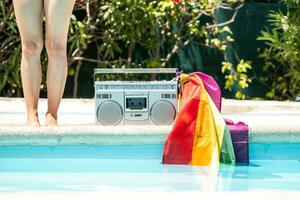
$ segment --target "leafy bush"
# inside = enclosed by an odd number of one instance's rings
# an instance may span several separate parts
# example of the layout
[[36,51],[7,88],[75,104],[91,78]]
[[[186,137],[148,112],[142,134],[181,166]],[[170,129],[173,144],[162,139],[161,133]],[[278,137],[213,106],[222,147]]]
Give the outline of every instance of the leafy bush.
[[16,93],[20,95],[21,82],[19,68],[19,64],[21,59],[20,55],[21,50],[20,45],[20,39],[17,30],[13,13],[13,8],[12,4],[8,4],[8,1],[1,1],[0,4],[0,90],[3,95],[10,96]]
[[270,99],[285,100],[289,99],[293,100],[300,95],[300,6],[300,2],[297,0],[287,0],[283,1],[288,5],[288,12],[286,13],[272,11],[269,15],[269,20],[272,26],[271,30],[262,31],[261,36],[257,39],[265,42],[267,46],[260,55],[265,60],[265,64],[263,70],[267,73],[267,77],[260,78],[267,84],[270,90],[265,96]]
[[[229,43],[233,41],[232,34],[227,25],[233,22],[237,12],[243,3],[239,0],[173,0],[109,0],[105,1],[95,0],[87,0],[84,5],[76,9],[72,17],[68,43],[69,75],[74,77],[74,84],[73,96],[77,97],[78,78],[81,67],[86,62],[95,64],[98,67],[172,67],[180,67],[180,63],[176,62],[179,59],[178,52],[191,45],[198,45],[203,47],[216,49],[224,54]],[[0,41],[13,40],[14,44],[10,45],[4,45],[3,48],[10,50],[6,52],[7,57],[0,60],[1,67],[0,72],[1,78],[1,83],[5,89],[0,92],[3,95],[15,95],[13,91],[21,88],[21,84],[13,85],[20,82],[20,77],[15,77],[14,73],[18,74],[19,59],[20,53],[20,43],[14,18],[13,12],[7,13],[11,5],[7,0],[0,2],[0,10],[4,11],[0,16],[1,21],[9,16],[10,23],[4,22],[5,29],[0,30],[1,34]],[[237,98],[245,98],[241,91],[249,85],[250,81],[247,76],[247,71],[251,66],[248,61],[241,60],[241,63],[236,66],[229,65],[224,55],[224,60],[223,71],[225,74],[226,84],[226,88],[229,89],[236,83],[240,83],[238,85],[240,89],[236,95]],[[215,14],[221,8],[235,11],[233,17],[229,21],[218,23]],[[12,77],[10,83],[2,78],[2,74],[7,74]],[[13,62],[13,73],[7,70],[7,66],[9,62]],[[42,62],[44,67],[47,60],[45,54],[43,54]],[[12,26],[14,28],[3,37],[2,32],[10,30]],[[42,89],[45,90],[44,80]]]

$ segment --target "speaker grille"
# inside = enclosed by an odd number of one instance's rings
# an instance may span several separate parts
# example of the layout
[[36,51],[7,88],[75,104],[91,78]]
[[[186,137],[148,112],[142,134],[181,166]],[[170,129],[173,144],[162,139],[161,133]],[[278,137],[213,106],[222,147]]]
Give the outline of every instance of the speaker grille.
[[121,106],[116,102],[111,100],[107,100],[109,101],[106,101],[101,104],[100,105],[97,110],[97,116],[98,120],[101,124],[109,126],[113,126],[119,124],[121,121],[123,117],[123,114]]
[[157,125],[169,125],[174,121],[176,113],[176,111],[173,105],[169,102],[167,101],[161,100],[157,102],[151,107],[150,114],[151,120]]

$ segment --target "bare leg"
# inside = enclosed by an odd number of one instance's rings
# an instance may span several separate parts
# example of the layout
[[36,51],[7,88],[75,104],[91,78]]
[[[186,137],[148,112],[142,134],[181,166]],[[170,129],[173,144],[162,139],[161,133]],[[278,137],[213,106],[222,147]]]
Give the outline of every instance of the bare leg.
[[48,103],[48,110],[46,114],[46,125],[53,126],[57,126],[57,114],[60,102],[63,95],[66,80],[67,72],[67,54],[66,50],[67,42],[67,38],[69,26],[70,19],[72,12],[74,6],[75,0],[44,0],[45,15],[46,21],[46,47],[49,59],[48,63],[47,74],[47,81]]
[[33,126],[39,126],[40,124],[38,118],[38,102],[40,89],[41,79],[41,71],[40,54],[43,46],[42,27],[43,1],[39,0],[13,0],[14,7],[18,26],[21,37],[22,45],[21,73],[23,89],[26,104],[27,112],[27,124]]

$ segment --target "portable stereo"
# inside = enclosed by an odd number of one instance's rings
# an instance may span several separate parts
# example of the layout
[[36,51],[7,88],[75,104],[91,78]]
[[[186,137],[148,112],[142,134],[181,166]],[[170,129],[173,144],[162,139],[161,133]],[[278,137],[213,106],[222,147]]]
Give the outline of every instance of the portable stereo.
[[177,113],[177,82],[175,78],[176,70],[175,68],[164,68],[142,69],[135,68],[133,69],[95,69],[94,76],[98,74],[138,74],[136,73],[145,74],[160,74],[164,73],[169,74],[174,74],[173,79],[171,80],[147,81],[124,81],[120,80],[116,81],[103,81],[95,80],[95,103],[96,123],[105,126],[128,125],[156,125],[160,126],[169,125],[173,123]]

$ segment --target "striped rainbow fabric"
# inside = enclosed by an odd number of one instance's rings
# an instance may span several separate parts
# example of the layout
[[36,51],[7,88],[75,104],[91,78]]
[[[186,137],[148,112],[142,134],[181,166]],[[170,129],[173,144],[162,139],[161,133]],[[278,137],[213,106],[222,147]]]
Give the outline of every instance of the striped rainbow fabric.
[[163,156],[163,164],[187,164],[201,166],[219,166],[219,162],[226,164],[235,164],[235,157],[230,132],[224,120],[211,98],[206,91],[202,81],[196,74],[188,75],[184,74],[180,76],[179,112],[175,121],[173,127],[165,144]]

